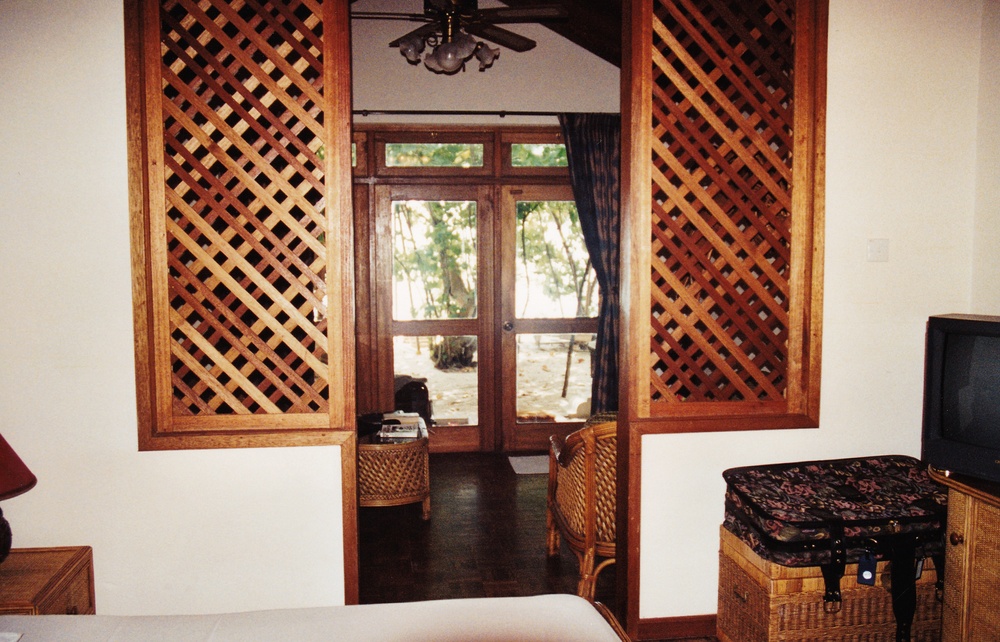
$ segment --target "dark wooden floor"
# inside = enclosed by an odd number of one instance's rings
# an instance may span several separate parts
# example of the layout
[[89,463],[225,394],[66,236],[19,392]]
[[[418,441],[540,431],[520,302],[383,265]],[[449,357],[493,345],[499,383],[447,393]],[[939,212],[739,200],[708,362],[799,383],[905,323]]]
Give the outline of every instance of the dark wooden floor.
[[[546,475],[515,475],[505,455],[485,453],[431,454],[431,520],[421,521],[419,504],[387,508],[362,508],[359,513],[360,600],[363,604],[471,597],[515,596],[575,592],[578,569],[575,556],[564,545],[560,557],[549,559],[545,553],[545,531]],[[612,607],[615,602],[615,578],[613,565],[601,573],[595,598]]]
[[[545,553],[545,529],[546,475],[515,475],[505,455],[480,453],[431,454],[431,520],[421,521],[419,504],[387,508],[362,508],[359,513],[360,597],[362,603],[391,602],[469,597],[515,596],[575,592],[577,567],[574,555],[566,547],[559,558],[549,559]],[[601,574],[601,601],[614,602],[614,567]]]

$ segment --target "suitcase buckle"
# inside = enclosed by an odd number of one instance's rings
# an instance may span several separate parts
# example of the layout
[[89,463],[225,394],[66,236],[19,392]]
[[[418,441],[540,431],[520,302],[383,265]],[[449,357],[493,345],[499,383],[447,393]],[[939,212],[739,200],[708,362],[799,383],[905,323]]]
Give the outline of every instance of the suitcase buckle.
[[834,614],[838,613],[842,610],[843,602],[839,600],[837,601],[825,601],[823,607],[824,605],[824,612],[828,614]]

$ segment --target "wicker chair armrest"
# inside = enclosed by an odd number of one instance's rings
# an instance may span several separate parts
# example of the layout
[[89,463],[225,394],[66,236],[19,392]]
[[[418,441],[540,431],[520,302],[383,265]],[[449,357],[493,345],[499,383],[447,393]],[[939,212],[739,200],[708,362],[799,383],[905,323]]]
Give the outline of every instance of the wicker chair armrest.
[[579,429],[563,438],[553,435],[549,438],[552,445],[552,451],[557,459],[557,463],[563,468],[568,467],[578,454],[584,454],[583,441],[583,433],[591,429],[589,427]]

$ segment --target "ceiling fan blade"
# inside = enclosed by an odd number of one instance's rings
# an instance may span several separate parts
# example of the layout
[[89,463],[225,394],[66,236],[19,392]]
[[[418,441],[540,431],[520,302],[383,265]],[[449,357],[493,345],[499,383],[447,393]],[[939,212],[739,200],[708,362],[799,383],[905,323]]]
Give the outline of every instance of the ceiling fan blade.
[[389,43],[390,47],[395,48],[399,47],[401,41],[412,38],[422,39],[440,31],[440,26],[436,23],[428,23],[396,39]]
[[569,15],[567,10],[562,5],[541,5],[530,7],[504,8],[485,9],[477,11],[475,17],[475,22],[498,23],[522,23],[566,19]]
[[478,36],[485,39],[517,52],[523,52],[533,49],[536,45],[535,41],[497,26],[486,24],[466,25],[466,30],[469,34]]
[[426,22],[428,18],[421,14],[400,13],[392,12],[352,12],[350,15],[351,19],[370,20],[390,20],[401,21],[399,20]]
[[442,12],[453,12],[464,15],[468,15],[476,11],[478,6],[478,0],[424,0],[424,8],[425,14],[430,14]]

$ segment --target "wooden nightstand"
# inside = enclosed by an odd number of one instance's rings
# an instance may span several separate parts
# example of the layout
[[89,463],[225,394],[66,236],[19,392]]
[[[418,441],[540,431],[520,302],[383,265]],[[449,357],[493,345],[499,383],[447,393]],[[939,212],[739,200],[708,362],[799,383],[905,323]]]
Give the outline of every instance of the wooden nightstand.
[[7,614],[39,615],[44,614],[95,614],[93,559],[91,547],[56,547],[12,549],[9,556],[0,566],[0,615]]

